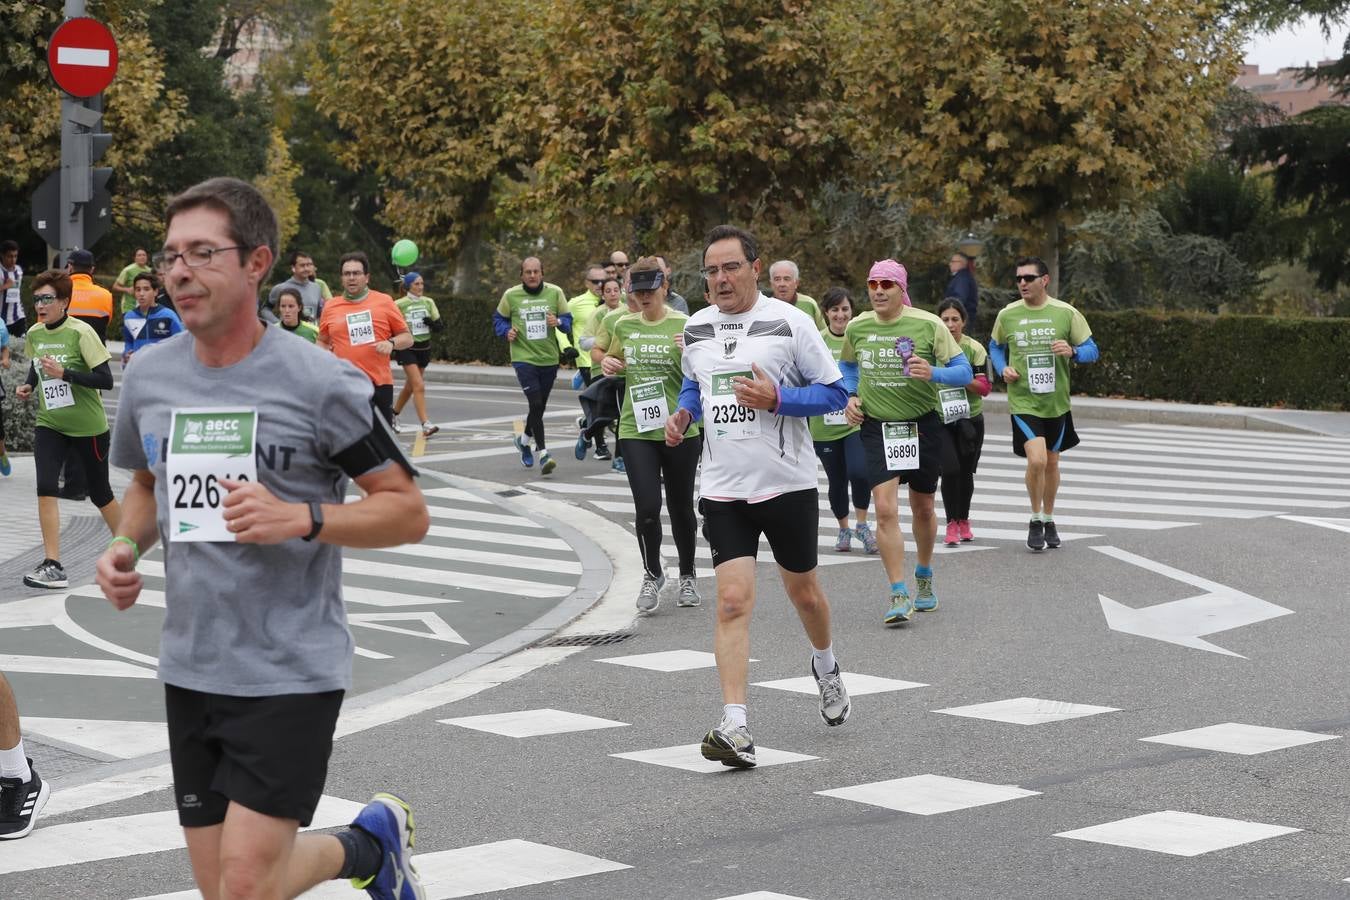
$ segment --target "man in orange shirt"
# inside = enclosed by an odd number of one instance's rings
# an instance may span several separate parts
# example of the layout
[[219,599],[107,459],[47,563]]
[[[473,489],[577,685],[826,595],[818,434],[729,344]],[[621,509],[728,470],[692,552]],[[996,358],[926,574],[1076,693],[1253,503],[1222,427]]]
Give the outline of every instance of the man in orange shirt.
[[92,283],[92,276],[95,266],[95,258],[89,250],[75,250],[70,253],[67,263],[73,286],[72,297],[67,310],[68,315],[90,325],[106,345],[107,339],[107,330],[113,311],[113,298],[110,291]]
[[393,419],[393,380],[389,362],[392,352],[412,347],[414,337],[390,295],[369,290],[369,263],[366,254],[358,251],[343,255],[339,262],[344,293],[324,305],[320,320],[317,344],[354,365],[369,377],[374,385],[373,402],[392,427]]

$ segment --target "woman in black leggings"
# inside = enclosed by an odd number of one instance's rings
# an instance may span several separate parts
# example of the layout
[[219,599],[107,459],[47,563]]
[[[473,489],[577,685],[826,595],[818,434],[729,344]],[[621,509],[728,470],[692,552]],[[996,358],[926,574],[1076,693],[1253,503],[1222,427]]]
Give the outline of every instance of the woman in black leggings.
[[676,410],[683,377],[681,364],[686,316],[665,305],[668,290],[661,265],[652,257],[643,257],[630,268],[631,296],[640,311],[622,317],[615,325],[601,366],[605,376],[625,375],[625,395],[617,433],[635,506],[637,535],[646,573],[637,600],[638,611],[651,614],[658,608],[666,580],[661,561],[662,527],[660,517],[663,481],[673,535],[678,554],[680,575],[675,605],[692,608],[700,604],[694,561],[695,532],[694,489],[703,438],[693,426],[680,446],[666,446],[664,431],[666,420]]
[[987,352],[981,344],[964,334],[967,313],[962,301],[956,298],[947,298],[938,306],[938,314],[969,361],[975,374],[970,383],[963,388],[949,388],[939,385],[940,412],[947,432],[941,488],[944,510],[947,522],[944,543],[948,546],[973,539],[969,516],[974,487],[974,477],[984,441],[984,425],[982,413],[982,398],[990,393],[991,385],[986,374]]

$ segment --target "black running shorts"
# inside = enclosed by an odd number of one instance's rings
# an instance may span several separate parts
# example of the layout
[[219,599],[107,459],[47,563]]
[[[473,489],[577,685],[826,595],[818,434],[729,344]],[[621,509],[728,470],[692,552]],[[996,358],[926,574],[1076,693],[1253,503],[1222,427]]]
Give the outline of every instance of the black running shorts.
[[1080,442],[1073,425],[1071,411],[1061,416],[1053,418],[1044,418],[1023,414],[1015,414],[1011,416],[1013,447],[1014,454],[1021,457],[1026,457],[1025,446],[1027,441],[1039,438],[1045,439],[1047,452],[1059,453],[1077,446]]
[[703,533],[710,546],[714,566],[742,557],[756,558],[761,534],[767,539],[776,563],[788,572],[801,573],[812,571],[817,567],[819,511],[818,490],[812,488],[783,494],[757,504],[742,500],[727,501],[703,499],[699,500],[699,510],[703,518]]
[[415,365],[423,371],[427,368],[431,360],[431,351],[430,346],[419,348],[415,346],[402,350],[395,350],[393,356],[394,361],[400,366]]
[[223,823],[230,801],[270,817],[299,820],[301,827],[309,826],[323,790],[336,724],[344,694],[342,690],[312,694],[295,694],[260,697],[240,697],[203,693],[166,684],[166,709],[175,796],[182,827],[203,827]]
[[919,468],[906,470],[892,470],[887,468],[881,421],[865,417],[860,429],[867,463],[869,481],[873,488],[898,478],[901,484],[905,484],[918,493],[935,494],[942,469],[947,437],[940,416],[934,411],[916,419],[919,433]]

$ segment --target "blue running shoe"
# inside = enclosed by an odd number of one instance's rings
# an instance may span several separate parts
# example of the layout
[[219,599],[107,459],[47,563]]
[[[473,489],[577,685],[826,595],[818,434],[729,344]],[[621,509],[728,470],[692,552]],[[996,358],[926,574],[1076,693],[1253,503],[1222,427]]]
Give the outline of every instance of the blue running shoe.
[[426,894],[411,860],[411,853],[414,842],[414,823],[411,809],[408,804],[396,796],[388,793],[376,793],[351,824],[369,834],[380,846],[382,864],[376,874],[369,879],[351,879],[353,887],[366,890],[373,900],[425,900]]
[[516,448],[521,454],[521,462],[523,467],[530,468],[534,466],[534,457],[531,449],[520,435],[513,436],[513,443]]
[[620,473],[626,473],[626,468],[624,461],[621,457],[615,457],[611,466],[612,471]]
[[589,446],[590,445],[583,432],[578,438],[574,446],[574,456],[578,461],[585,460]]
[[891,607],[885,614],[883,618],[884,624],[889,625],[901,624],[908,621],[915,612],[915,605],[909,596],[905,588],[901,587],[897,591],[893,591],[891,599]]
[[9,458],[6,454],[0,454],[0,476],[9,476],[12,471],[12,467]]
[[938,608],[938,600],[933,590],[933,576],[931,572],[927,575],[921,575],[915,572],[916,595],[914,602],[914,608],[918,611],[932,611]]
[[585,385],[584,379],[579,369],[573,377],[571,385],[574,390],[581,390]]

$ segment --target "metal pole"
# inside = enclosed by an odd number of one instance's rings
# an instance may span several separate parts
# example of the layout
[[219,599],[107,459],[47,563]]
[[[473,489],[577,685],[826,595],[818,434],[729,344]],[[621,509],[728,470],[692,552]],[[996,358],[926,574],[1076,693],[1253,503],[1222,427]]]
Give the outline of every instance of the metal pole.
[[[60,206],[59,227],[59,264],[64,265],[71,250],[78,249],[83,241],[83,229],[84,204],[75,202],[72,198],[76,195],[75,182],[80,161],[76,157],[78,153],[76,137],[75,108],[81,104],[76,99],[62,93]],[[67,20],[85,15],[85,0],[65,0],[64,13]],[[86,159],[83,167],[88,169],[89,163]]]

